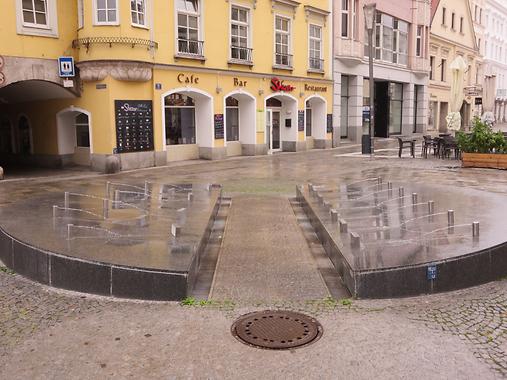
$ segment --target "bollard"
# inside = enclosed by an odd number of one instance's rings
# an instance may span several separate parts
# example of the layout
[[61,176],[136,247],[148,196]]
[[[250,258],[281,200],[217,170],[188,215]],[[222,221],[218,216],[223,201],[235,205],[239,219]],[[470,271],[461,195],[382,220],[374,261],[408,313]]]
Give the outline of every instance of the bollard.
[[187,198],[189,202],[193,202],[194,197],[193,193],[188,193]]
[[145,181],[144,188],[144,193],[145,197],[147,195],[149,195],[149,182],[147,181]]
[[120,190],[115,190],[114,195],[114,202],[119,202],[120,200],[121,195]]
[[383,178],[379,177],[377,179],[377,183],[380,187],[382,184],[382,179]]
[[57,213],[58,207],[57,205],[53,205],[53,218],[56,218],[57,217]]
[[323,201],[323,203],[322,204],[325,210],[328,211],[331,209],[331,204],[327,201]]
[[387,187],[389,191],[392,191],[392,182],[388,181],[387,183]]
[[360,246],[360,239],[359,235],[353,232],[350,232],[350,237],[351,247],[354,248],[359,248]]
[[412,203],[413,205],[417,204],[418,196],[418,194],[414,192],[413,194],[412,192]]
[[474,238],[478,238],[479,236],[479,221],[478,223],[477,221],[472,223],[472,234]]
[[331,219],[332,223],[336,223],[338,220],[338,214],[337,210],[333,209],[331,209],[330,212],[331,215]]
[[181,226],[174,224],[172,224],[171,229],[171,234],[175,237],[177,237],[181,235]]
[[454,226],[454,210],[448,210],[448,226]]
[[400,198],[404,197],[404,189],[405,188],[401,187],[399,189],[399,196]]
[[340,231],[342,233],[347,233],[348,229],[348,225],[346,221],[344,219],[340,219],[339,221]]
[[110,194],[110,183],[108,180],[106,183],[106,198],[109,198]]
[[317,192],[317,199],[319,204],[323,204],[324,200],[323,196],[321,196],[323,195]]
[[67,240],[70,240],[71,228],[74,225],[72,224],[67,224]]
[[64,195],[64,206],[65,208],[69,208],[70,200],[70,196],[69,192],[65,192]]
[[106,219],[109,217],[109,199],[103,199],[103,218]]
[[432,200],[428,201],[428,214],[430,214],[430,215],[434,213],[434,202],[435,201]]
[[177,215],[177,223],[179,226],[183,226],[186,222],[186,208],[181,208],[176,211]]

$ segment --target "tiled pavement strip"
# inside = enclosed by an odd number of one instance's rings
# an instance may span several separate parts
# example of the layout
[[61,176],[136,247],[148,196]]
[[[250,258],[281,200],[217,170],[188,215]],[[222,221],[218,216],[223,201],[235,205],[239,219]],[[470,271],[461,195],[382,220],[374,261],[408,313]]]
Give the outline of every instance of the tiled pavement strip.
[[[235,293],[203,306],[182,306],[176,303],[137,302],[111,299],[55,290],[31,282],[17,275],[0,271],[0,378],[102,378],[106,377],[161,378],[418,378],[507,378],[507,281],[498,281],[470,289],[436,295],[392,300],[344,300],[304,297],[277,301],[269,297],[269,290],[260,284],[258,301]],[[507,176],[503,171],[457,170],[455,161],[396,159],[332,158],[338,151],[269,157],[250,161],[239,160],[179,167],[171,170],[175,179],[224,183],[226,192],[233,195],[247,194],[292,196],[295,183],[312,180],[335,171],[352,178],[360,171],[390,176],[402,176],[411,170],[411,180],[436,180],[453,185],[466,186],[502,193],[507,192]],[[317,317],[325,329],[323,339],[308,348],[282,353],[251,349],[238,343],[229,333],[231,322],[242,313],[266,308],[284,308],[302,311]],[[0,202],[11,202],[6,193],[28,196],[41,186],[54,190],[61,185],[37,180],[34,186],[27,185],[22,192],[12,193],[21,183],[0,184]],[[119,175],[126,178],[138,178],[164,172],[158,169]]]

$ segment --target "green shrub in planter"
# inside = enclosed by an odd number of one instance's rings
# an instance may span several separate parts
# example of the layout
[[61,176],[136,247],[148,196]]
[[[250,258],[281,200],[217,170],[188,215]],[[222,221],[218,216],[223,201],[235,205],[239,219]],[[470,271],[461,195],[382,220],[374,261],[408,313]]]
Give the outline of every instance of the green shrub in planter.
[[467,134],[463,132],[457,132],[456,136],[458,148],[463,152],[468,153],[507,153],[507,142],[502,132],[494,132],[489,125],[483,122],[478,117],[474,118],[471,134]]

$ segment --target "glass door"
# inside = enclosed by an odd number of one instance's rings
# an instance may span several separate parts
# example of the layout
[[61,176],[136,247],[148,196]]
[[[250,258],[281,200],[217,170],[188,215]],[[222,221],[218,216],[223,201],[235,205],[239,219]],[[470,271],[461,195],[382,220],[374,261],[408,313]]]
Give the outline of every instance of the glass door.
[[266,112],[266,128],[265,132],[266,140],[266,145],[268,149],[268,152],[270,152],[272,148],[271,145],[271,131],[272,115],[272,111],[269,109],[267,109]]
[[272,144],[271,149],[274,150],[279,150],[281,149],[280,142],[280,111],[272,111],[272,134],[271,138]]

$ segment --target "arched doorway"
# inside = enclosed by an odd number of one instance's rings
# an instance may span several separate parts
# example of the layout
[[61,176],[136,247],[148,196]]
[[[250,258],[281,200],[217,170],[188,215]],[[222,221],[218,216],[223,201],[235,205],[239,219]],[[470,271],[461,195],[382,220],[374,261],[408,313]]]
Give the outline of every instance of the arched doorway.
[[326,140],[327,136],[326,125],[326,100],[318,95],[314,95],[306,99],[305,104],[305,137],[307,141],[307,149],[318,148],[322,149],[326,147]]
[[299,150],[298,138],[297,109],[297,99],[285,93],[275,93],[265,99],[266,120],[265,141],[269,153],[280,151],[295,151]]
[[58,141],[58,153],[62,158],[64,163],[71,163],[76,165],[91,166],[92,143],[91,134],[91,116],[88,111],[73,107],[60,111],[57,115]]
[[225,116],[224,114],[226,147],[228,156],[249,155],[255,155],[256,130],[255,121],[256,123],[255,113],[256,105],[255,98],[249,94],[242,92],[235,92],[225,96],[224,104]]
[[214,138],[213,133],[213,110],[212,97],[204,92],[196,89],[185,89],[176,89],[163,95],[163,125],[165,149],[167,152],[167,160],[171,161],[202,158],[211,158]]

